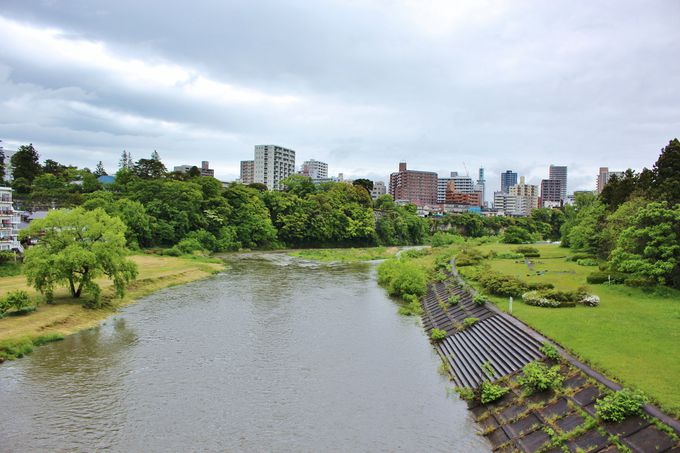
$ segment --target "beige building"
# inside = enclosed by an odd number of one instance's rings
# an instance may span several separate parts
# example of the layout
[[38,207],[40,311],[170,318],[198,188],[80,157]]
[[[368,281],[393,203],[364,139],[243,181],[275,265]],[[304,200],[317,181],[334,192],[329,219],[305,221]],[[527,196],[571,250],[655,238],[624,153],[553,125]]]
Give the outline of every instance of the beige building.
[[254,183],[254,160],[240,161],[240,182],[247,185]]
[[12,196],[12,189],[8,187],[0,187],[0,251],[15,251],[23,254],[23,248],[18,240],[18,231],[20,219],[19,213],[14,210]]
[[519,184],[509,187],[509,195],[515,196],[515,208],[511,215],[528,216],[533,209],[537,209],[539,206],[539,188],[535,185],[527,185],[525,182],[525,177],[521,176]]
[[274,145],[255,145],[254,173],[254,182],[265,184],[269,190],[280,190],[283,188],[280,182],[289,176],[295,174],[295,151],[293,150]]

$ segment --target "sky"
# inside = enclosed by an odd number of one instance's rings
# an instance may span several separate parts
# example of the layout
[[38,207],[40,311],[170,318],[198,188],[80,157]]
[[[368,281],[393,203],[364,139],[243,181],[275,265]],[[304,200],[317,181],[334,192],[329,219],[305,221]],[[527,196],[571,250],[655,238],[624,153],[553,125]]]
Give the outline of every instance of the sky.
[[252,159],[254,144],[275,144],[296,150],[297,165],[310,158],[328,162],[330,173],[386,181],[402,160],[412,169],[434,171],[445,177],[452,171],[475,176],[480,165],[486,170],[487,192],[500,188],[500,173],[511,168],[535,185],[548,176],[549,164],[569,166],[569,190],[593,190],[600,165],[615,170],[650,168],[665,145],[680,133],[680,2],[676,0],[543,1],[441,0],[252,0],[248,1],[84,0],[0,0],[0,139],[7,150],[32,142],[42,157],[93,169],[100,159],[110,173],[116,171],[122,150],[130,151],[135,161],[157,150],[167,167],[209,160],[219,180],[237,179],[240,160]]

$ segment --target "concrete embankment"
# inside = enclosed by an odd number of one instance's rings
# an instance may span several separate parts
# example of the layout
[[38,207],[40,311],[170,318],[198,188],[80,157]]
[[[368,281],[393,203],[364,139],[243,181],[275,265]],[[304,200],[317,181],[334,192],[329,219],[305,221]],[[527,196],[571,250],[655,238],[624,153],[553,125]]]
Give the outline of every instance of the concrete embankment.
[[[496,451],[546,452],[557,451],[613,452],[618,451],[653,452],[680,451],[680,423],[651,405],[646,406],[641,415],[631,417],[620,423],[603,422],[596,414],[595,401],[608,392],[618,390],[620,386],[581,362],[521,322],[491,304],[479,305],[474,302],[474,292],[459,279],[452,260],[453,271],[445,281],[431,284],[428,293],[421,302],[424,310],[423,323],[428,333],[435,329],[445,330],[448,334],[443,340],[434,342],[434,347],[446,365],[456,387],[475,389],[485,380],[493,381],[509,389],[505,396],[489,404],[481,404],[478,400],[469,402],[469,407],[480,427],[481,433],[487,437]],[[527,395],[518,382],[524,366],[533,361],[539,361],[551,366],[558,365],[563,381],[561,388]],[[561,358],[556,361],[547,359],[540,349],[543,343],[550,343],[560,352]],[[489,364],[493,370],[493,376],[488,376]],[[476,318],[477,322],[471,323],[469,318]]]

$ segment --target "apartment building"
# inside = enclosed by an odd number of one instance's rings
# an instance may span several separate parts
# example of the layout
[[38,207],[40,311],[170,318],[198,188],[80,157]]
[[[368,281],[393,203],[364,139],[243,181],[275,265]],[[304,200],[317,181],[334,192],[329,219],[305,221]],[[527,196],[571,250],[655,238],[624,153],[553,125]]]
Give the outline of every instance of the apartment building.
[[284,187],[280,184],[282,180],[295,173],[295,151],[275,145],[255,145],[254,173],[254,182],[265,184],[269,190],[280,190]]
[[0,187],[0,251],[15,251],[23,254],[23,248],[18,240],[18,230],[20,219],[19,212],[14,210],[12,196],[12,189],[8,187]]
[[526,184],[524,176],[522,176],[519,183],[509,188],[509,195],[513,195],[515,198],[515,210],[510,214],[521,216],[528,216],[532,210],[539,207],[539,186]]
[[328,164],[324,162],[313,160],[315,159],[311,159],[304,162],[301,169],[301,174],[309,177],[313,179],[324,179],[328,178]]
[[437,173],[432,172],[408,170],[405,161],[399,164],[399,171],[390,175],[389,192],[395,200],[404,201],[408,201],[419,206],[428,205],[433,205],[437,203]]
[[370,193],[371,196],[374,200],[381,196],[386,194],[387,192],[385,184],[383,181],[374,181],[373,184],[373,188]]
[[541,181],[540,192],[540,203],[542,207],[559,207],[566,199],[562,199],[561,180],[545,179]]
[[255,162],[253,160],[240,161],[240,182],[246,185],[254,183],[254,168]]
[[616,176],[617,178],[621,178],[624,176],[624,172],[620,171],[609,171],[608,167],[600,167],[598,176],[597,177],[596,184],[597,194],[601,193],[604,187],[612,176]]
[[447,195],[447,190],[449,190],[449,184],[452,183],[454,187],[454,190],[460,193],[467,194],[475,192],[478,187],[473,182],[472,177],[459,175],[458,172],[450,172],[450,176],[446,178],[437,178],[437,203],[442,204],[447,203],[446,199]]

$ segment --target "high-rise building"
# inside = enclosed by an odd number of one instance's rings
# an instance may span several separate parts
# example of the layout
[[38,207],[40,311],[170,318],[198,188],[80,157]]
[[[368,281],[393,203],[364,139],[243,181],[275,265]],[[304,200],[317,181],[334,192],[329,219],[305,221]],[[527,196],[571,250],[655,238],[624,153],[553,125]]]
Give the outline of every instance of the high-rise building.
[[511,215],[515,212],[516,196],[500,191],[496,191],[494,194],[494,199],[493,206],[495,210],[500,211],[507,215]]
[[[4,159],[5,181],[13,181],[13,176],[12,178],[13,173],[11,163],[11,157],[16,152],[7,149],[3,147],[1,139],[0,142],[0,149],[4,154]],[[0,178],[0,184],[3,182]]]
[[561,181],[557,180],[549,179],[545,179],[541,181],[541,202],[540,202],[543,207],[558,207],[567,200],[562,198]]
[[370,193],[371,196],[374,200],[381,196],[386,194],[386,187],[384,182],[382,181],[374,181],[373,184],[373,188]]
[[395,200],[403,200],[408,201],[420,206],[427,205],[433,205],[437,203],[437,174],[433,172],[407,170],[407,164],[404,162],[399,163],[399,171],[391,174],[390,177],[389,192]]
[[485,182],[486,184],[485,176],[485,172],[483,167],[480,167],[478,173],[478,179],[476,184],[474,190],[481,193],[481,202],[480,206],[484,204],[485,194]]
[[254,160],[240,161],[240,179],[241,183],[246,185],[254,183],[254,167],[255,163]]
[[471,191],[465,192],[459,191],[456,187],[455,181],[449,181],[447,185],[445,204],[472,206],[482,206],[483,202],[481,192],[477,191]]
[[560,181],[560,200],[562,201],[566,200],[567,196],[567,166],[556,166],[551,164],[549,168],[549,180],[556,180]]
[[312,159],[304,162],[302,166],[301,173],[303,175],[311,177],[313,179],[324,179],[328,178],[328,164],[323,162]]
[[518,174],[510,170],[507,170],[503,173],[501,173],[501,192],[505,193],[509,193],[509,187],[517,184],[518,179]]
[[269,190],[280,190],[284,188],[280,183],[282,180],[295,173],[295,151],[290,149],[274,145],[255,145],[254,173],[254,182],[265,184]]
[[479,191],[480,189],[473,182],[472,178],[469,176],[463,176],[458,174],[458,172],[450,172],[450,177],[437,179],[437,203],[442,204],[447,203],[446,199],[447,195],[446,194],[449,187],[449,183],[453,183],[455,191],[460,193],[467,194]]
[[609,181],[612,176],[616,176],[617,178],[621,178],[624,176],[624,172],[620,171],[609,171],[608,167],[600,167],[599,172],[596,183],[597,194],[601,193],[604,187]]
[[509,188],[509,195],[515,196],[515,209],[512,215],[528,216],[532,210],[538,208],[539,192],[538,186],[534,185],[526,185],[524,176],[521,176],[518,184],[514,185]]
[[12,189],[8,187],[0,187],[0,251],[15,251],[23,254],[23,248],[18,240],[18,227],[20,220],[19,213],[14,210],[12,198]]
[[205,176],[214,177],[214,170],[209,168],[209,161],[202,161],[200,170],[201,174],[201,176]]

